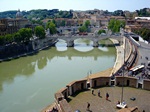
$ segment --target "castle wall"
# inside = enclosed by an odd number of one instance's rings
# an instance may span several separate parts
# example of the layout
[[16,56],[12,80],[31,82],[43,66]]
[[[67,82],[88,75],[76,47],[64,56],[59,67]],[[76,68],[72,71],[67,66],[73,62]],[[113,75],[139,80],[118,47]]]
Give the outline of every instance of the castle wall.
[[150,80],[143,80],[143,89],[150,90]]

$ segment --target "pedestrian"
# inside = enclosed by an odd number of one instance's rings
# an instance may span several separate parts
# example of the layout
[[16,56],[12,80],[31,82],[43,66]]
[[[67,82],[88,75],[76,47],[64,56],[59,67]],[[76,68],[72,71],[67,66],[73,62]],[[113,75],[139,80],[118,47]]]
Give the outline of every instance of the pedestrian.
[[94,89],[92,89],[92,94],[94,94]]
[[108,92],[107,94],[106,92],[106,100],[108,100],[109,96]]
[[100,98],[100,88],[98,91],[98,95]]
[[91,103],[87,102],[87,110],[90,110],[90,104]]

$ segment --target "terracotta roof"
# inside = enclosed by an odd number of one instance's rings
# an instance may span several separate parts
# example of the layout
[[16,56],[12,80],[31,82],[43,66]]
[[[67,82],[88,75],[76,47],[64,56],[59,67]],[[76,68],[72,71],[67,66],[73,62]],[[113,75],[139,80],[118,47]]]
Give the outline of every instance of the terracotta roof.
[[108,18],[99,18],[96,20],[108,20]]

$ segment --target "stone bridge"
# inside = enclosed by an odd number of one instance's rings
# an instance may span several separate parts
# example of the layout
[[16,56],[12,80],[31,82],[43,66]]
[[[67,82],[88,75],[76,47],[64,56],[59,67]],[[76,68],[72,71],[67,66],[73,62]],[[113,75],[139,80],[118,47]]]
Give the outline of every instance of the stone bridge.
[[[57,38],[58,40],[61,39],[66,41],[67,45],[67,47],[73,47],[74,45],[74,40],[82,38],[81,39],[83,38],[93,41],[93,47],[98,47],[99,45],[99,41],[103,39],[110,38],[114,38],[115,37],[116,38],[116,36],[105,35],[103,36],[89,35],[80,35],[74,36],[74,35],[60,36],[54,35],[56,36],[49,36],[52,38]],[[117,36],[118,39],[120,37],[118,36]]]
[[66,31],[72,31],[74,34],[79,28],[79,26],[75,26],[71,27],[61,27],[57,28],[57,30],[61,35],[64,31],[68,30]]

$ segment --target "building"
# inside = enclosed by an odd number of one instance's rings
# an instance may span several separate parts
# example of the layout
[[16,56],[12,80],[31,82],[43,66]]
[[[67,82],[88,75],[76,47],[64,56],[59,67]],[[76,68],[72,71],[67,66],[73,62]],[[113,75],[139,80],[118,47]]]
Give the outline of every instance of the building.
[[17,32],[20,28],[24,28],[27,24],[31,24],[30,23],[27,19],[23,18],[23,16],[21,12],[20,11],[19,9],[18,12],[16,14],[16,18],[14,19],[0,19],[0,35],[12,34],[13,33]]
[[19,21],[12,19],[0,19],[0,35],[12,34],[13,33],[17,32],[19,28]]
[[134,32],[142,28],[141,25],[126,25],[125,27],[125,31],[130,32]]
[[108,26],[108,22],[109,22],[108,18],[98,18],[96,21],[96,26],[102,27],[105,26],[105,27]]

